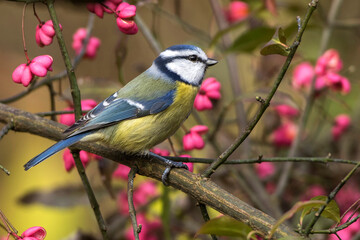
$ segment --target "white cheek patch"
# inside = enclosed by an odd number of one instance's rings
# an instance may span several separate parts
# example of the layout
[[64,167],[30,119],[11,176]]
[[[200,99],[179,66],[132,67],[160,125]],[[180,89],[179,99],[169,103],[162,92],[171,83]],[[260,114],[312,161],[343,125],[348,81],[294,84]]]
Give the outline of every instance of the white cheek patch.
[[199,85],[204,75],[206,67],[204,63],[200,62],[192,62],[185,59],[175,59],[171,62],[166,64],[167,69],[179,75],[182,79],[183,80],[191,84],[195,85]]

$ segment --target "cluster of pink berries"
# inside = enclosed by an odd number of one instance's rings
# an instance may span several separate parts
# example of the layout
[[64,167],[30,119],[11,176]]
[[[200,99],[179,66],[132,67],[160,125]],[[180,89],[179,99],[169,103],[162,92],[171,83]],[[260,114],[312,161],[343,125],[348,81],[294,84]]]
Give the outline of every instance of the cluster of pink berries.
[[296,123],[294,122],[294,118],[296,118],[299,114],[299,110],[291,106],[283,104],[282,104],[280,105],[275,106],[275,111],[278,115],[280,118],[280,126],[274,130],[270,137],[272,143],[277,147],[288,147],[292,145],[293,140],[297,134],[298,128]]
[[351,119],[348,115],[344,114],[341,114],[337,116],[336,115],[332,129],[332,134],[333,138],[335,141],[339,140],[342,135],[349,129],[351,123]]
[[183,140],[183,144],[184,150],[189,151],[193,149],[202,149],[205,145],[205,143],[201,136],[202,135],[206,134],[208,131],[208,127],[204,125],[197,125],[193,127],[192,127],[189,132],[188,134],[184,135]]
[[[196,97],[194,103],[194,108],[199,111],[201,111],[213,109],[214,106],[212,100],[215,101],[221,98],[221,92],[220,94],[221,84],[215,77],[211,77],[204,80]],[[205,145],[205,143],[201,136],[208,132],[208,127],[203,125],[197,125],[190,129],[190,130],[183,138],[183,147],[185,151],[190,151],[194,149],[202,149]]]
[[314,68],[309,62],[304,62],[296,66],[293,73],[293,79],[292,84],[295,89],[309,89],[309,88],[314,78],[315,80],[315,88],[318,93],[319,94],[328,88],[332,89],[331,90],[340,92],[343,94],[349,93],[351,89],[351,85],[349,81],[346,77],[340,75],[339,73],[343,66],[342,60],[340,58],[338,51],[334,49],[328,49],[323,55],[319,57]]
[[[78,55],[83,47],[87,34],[87,30],[84,28],[80,28],[73,34],[73,38],[72,47],[77,55]],[[90,37],[86,46],[84,57],[91,59],[95,58],[97,53],[97,51],[100,46],[101,42],[99,38],[95,37]]]
[[136,5],[131,5],[121,0],[107,0],[102,3],[91,3],[87,4],[88,11],[95,13],[98,17],[103,18],[104,13],[115,14],[116,16],[116,22],[119,30],[126,34],[135,34],[138,32],[138,28],[134,20],[136,13]]
[[[330,89],[334,91],[339,92],[343,94],[348,94],[351,89],[351,84],[347,78],[339,74],[343,67],[343,63],[337,50],[333,49],[328,49],[323,55],[319,57],[314,68],[309,62],[304,62],[296,66],[293,73],[293,79],[292,84],[294,88],[298,90],[303,89],[308,90],[313,80],[315,80],[315,89],[318,96],[327,89]],[[349,116],[345,114],[341,114],[335,118],[334,125],[332,129],[332,134],[334,141],[339,140],[342,135],[349,127],[351,120]]]
[[[114,14],[116,15],[116,20],[118,28],[125,34],[135,34],[138,32],[138,28],[134,20],[136,13],[136,7],[120,0],[107,0],[102,3],[88,3],[87,8],[101,18],[103,17],[104,12]],[[54,59],[48,55],[42,55],[30,60],[25,50],[25,54],[27,59],[27,63],[19,65],[14,71],[12,75],[12,79],[16,83],[22,84],[26,87],[32,82],[35,76],[42,77],[46,76],[47,72],[52,70],[51,67]],[[39,21],[39,23],[36,27],[35,36],[36,43],[41,47],[47,46],[51,44],[55,35],[54,23],[50,20],[43,22],[35,14]],[[73,36],[73,40],[72,47],[78,55],[83,47],[83,46],[87,33],[85,28],[79,28]],[[101,43],[100,39],[91,36],[86,47],[84,56],[91,59],[95,57],[98,49]],[[61,24],[59,24],[60,29],[62,30]]]
[[[51,44],[53,42],[53,38],[55,35],[55,31],[54,29],[52,20],[47,20],[49,21],[39,23],[36,28],[35,36],[36,40],[36,43],[41,47],[47,46]],[[59,26],[62,31],[62,28],[61,23]]]
[[36,57],[28,62],[27,64],[21,64],[14,70],[12,74],[12,78],[15,83],[19,83],[24,85],[26,87],[31,83],[34,78],[34,76],[42,77],[46,76],[48,71],[52,71],[52,67],[53,59],[50,55],[43,55]]
[[213,104],[211,100],[217,100],[221,98],[221,94],[220,92],[221,86],[220,82],[215,79],[217,78],[211,77],[204,80],[196,97],[194,103],[194,107],[199,111],[208,110],[213,108]]
[[11,235],[14,239],[19,240],[41,240],[45,239],[46,235],[46,231],[43,227],[37,226],[33,227],[31,227],[29,228],[20,235],[22,236],[18,236],[15,232],[10,232],[7,237],[3,237],[0,239],[4,240],[8,240],[10,236]]
[[[44,55],[38,56],[31,60],[28,57],[26,51],[25,53],[27,60],[27,64],[21,64],[17,67],[15,69],[12,74],[12,78],[15,83],[23,84],[26,88],[33,80],[35,76],[41,77],[45,77],[48,71],[52,71],[52,67],[53,59],[50,55]],[[55,31],[53,26],[53,22],[49,19],[48,21],[39,23],[36,28],[35,35],[36,43],[41,47],[43,47],[51,44],[55,35]],[[61,31],[63,26],[59,25]]]

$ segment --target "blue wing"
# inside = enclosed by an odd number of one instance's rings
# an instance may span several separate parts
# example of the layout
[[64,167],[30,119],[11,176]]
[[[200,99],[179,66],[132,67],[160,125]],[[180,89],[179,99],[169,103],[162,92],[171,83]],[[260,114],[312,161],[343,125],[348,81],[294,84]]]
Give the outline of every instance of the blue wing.
[[158,113],[164,110],[172,104],[174,96],[175,90],[172,90],[163,96],[149,100],[138,100],[127,98],[117,98],[117,93],[113,94],[80,119],[73,125],[64,132],[71,134],[65,139],[55,144],[29,161],[24,166],[25,170],[27,170],[43,161],[59,151],[79,141],[84,137],[92,133],[92,131],[101,128],[115,124],[120,121],[127,119],[136,118]]
[[170,106],[173,102],[175,90],[171,90],[166,94],[160,97],[153,99],[148,100],[125,98],[117,98],[117,93],[115,93],[99,104],[92,110],[80,119],[73,125],[67,129],[64,133],[70,133],[69,137],[85,132],[113,125],[123,120],[142,117],[152,114],[155,114],[163,111]]

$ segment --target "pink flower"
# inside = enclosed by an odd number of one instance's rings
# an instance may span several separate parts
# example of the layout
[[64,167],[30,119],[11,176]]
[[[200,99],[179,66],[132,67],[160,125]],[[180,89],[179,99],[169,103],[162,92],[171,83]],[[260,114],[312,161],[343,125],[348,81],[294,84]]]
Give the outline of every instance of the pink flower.
[[[51,44],[55,35],[55,31],[54,29],[52,20],[49,20],[44,23],[45,22],[43,22],[37,25],[36,30],[35,36],[36,42],[40,47],[43,47]],[[62,27],[60,23],[59,26],[62,31]]]
[[212,99],[216,100],[221,98],[221,94],[220,92],[221,86],[220,81],[219,83],[216,79],[212,77],[210,78],[205,79],[200,88],[199,92],[196,97],[194,102],[194,106],[198,111],[202,111],[208,109],[212,109],[213,105],[210,99]]
[[46,231],[43,227],[35,226],[36,227],[32,227],[23,232],[21,236],[21,239],[26,240],[41,240],[45,238],[46,236]]
[[316,64],[315,69],[316,74],[320,76],[328,73],[331,72],[337,73],[341,70],[343,65],[339,55],[338,51],[334,49],[328,49],[323,55],[319,57]]
[[152,198],[158,195],[159,193],[156,187],[156,184],[152,181],[145,181],[137,187],[134,193],[133,199],[139,206],[144,205]]
[[50,55],[41,55],[34,58],[29,65],[31,72],[35,75],[41,77],[45,77],[48,71],[52,71],[52,67],[53,59]]
[[[74,33],[73,38],[72,47],[75,51],[76,55],[77,53],[78,55],[83,47],[83,43],[86,37],[87,33],[86,29],[84,28],[80,28]],[[85,54],[84,56],[91,59],[95,58],[96,56],[97,51],[100,46],[101,42],[99,38],[95,37],[90,37],[88,43],[86,47]]]
[[116,9],[117,17],[116,21],[117,25],[120,30],[121,31],[126,34],[135,34],[138,32],[138,28],[135,22],[134,21],[134,17],[136,14],[136,7],[135,5],[131,5],[125,2],[121,2]]
[[334,124],[332,128],[332,135],[334,140],[336,141],[340,139],[340,138],[343,134],[350,126],[351,122],[351,118],[347,115],[345,114],[341,114],[335,117],[335,119]]
[[29,66],[26,64],[21,64],[13,71],[12,76],[12,78],[15,83],[23,84],[26,87],[30,84],[33,79],[33,75],[31,71]]
[[[191,172],[193,172],[193,163],[189,162],[184,162],[184,165],[185,163],[188,167],[188,170]],[[179,157],[187,158],[191,158],[191,156],[186,154],[182,154],[184,155],[180,155]]]
[[[360,221],[358,220],[356,221],[346,228],[337,232],[338,236],[343,240],[349,240],[354,239],[353,237],[359,233],[360,229]],[[349,211],[341,220],[341,224],[343,224],[350,221],[359,214],[357,212]],[[335,235],[333,234],[329,236],[328,240],[336,240],[340,239]]]
[[255,165],[256,172],[260,179],[265,179],[271,176],[275,173],[275,165],[271,162],[263,162]]
[[[71,153],[70,149],[66,148],[63,154],[64,165],[67,172],[68,171],[69,172],[75,165],[74,159]],[[86,167],[89,162],[89,156],[87,152],[82,150],[80,152],[80,159],[84,167]]]
[[104,9],[102,5],[99,3],[89,3],[86,5],[88,10],[93,13],[97,15],[98,17],[103,18],[104,13]]
[[286,147],[291,146],[292,142],[295,137],[297,133],[298,128],[297,125],[290,121],[283,123],[281,126],[274,130],[274,131],[271,135],[271,140],[274,145],[278,147]]
[[114,171],[112,176],[115,178],[120,179],[126,180],[128,179],[128,175],[131,169],[127,166],[121,164],[120,163],[115,171]]
[[[103,18],[103,16],[104,12],[108,13],[112,13],[115,12],[116,8],[122,1],[123,0],[107,0],[102,3],[104,4],[96,3],[88,3],[87,5],[87,9],[91,12],[97,15],[98,17]],[[106,6],[103,6],[104,5]]]
[[189,151],[195,149],[202,149],[205,145],[205,143],[201,136],[201,135],[205,134],[208,130],[208,127],[204,125],[197,125],[192,128],[191,128],[189,133],[183,136],[183,146],[185,151]]
[[[159,195],[159,193],[154,182],[150,181],[148,181],[141,183],[134,191],[133,196],[133,200],[135,208],[137,208],[146,204],[150,199]],[[118,198],[118,204],[119,210],[121,214],[128,215],[128,210],[129,210],[128,206],[127,193],[123,191],[119,193]]]
[[31,60],[26,64],[22,64],[17,67],[13,72],[12,74],[12,78],[15,83],[20,83],[24,85],[26,87],[30,84],[33,79],[34,75],[37,76],[42,77],[46,76],[46,75],[48,71],[52,71],[52,67],[53,59],[50,55],[40,55]]
[[325,76],[320,76],[316,78],[315,83],[315,89],[318,93],[319,92],[327,87],[328,83],[327,85],[327,80]]
[[249,14],[249,8],[247,3],[240,1],[232,1],[228,6],[226,10],[225,9],[225,14],[227,18],[228,22],[232,23],[236,22],[241,21],[247,18]]
[[293,72],[292,85],[295,89],[299,90],[300,89],[307,89],[310,87],[313,77],[314,79],[315,73],[313,66],[308,62],[304,62],[296,66]]
[[170,154],[171,153],[167,150],[158,148],[153,148],[155,149],[151,149],[150,151],[158,155],[163,156],[169,156]]
[[[153,240],[155,240],[162,239],[163,235],[162,226],[161,220],[157,218],[150,221],[146,219],[145,215],[141,214],[137,215],[137,223],[142,225],[141,233],[140,231],[139,235],[140,239]],[[128,240],[134,240],[133,230],[131,226],[126,230],[125,235],[125,239]]]
[[325,80],[327,84],[331,89],[335,91],[339,91],[343,94],[346,94],[350,92],[351,88],[350,81],[349,83],[348,79],[336,73],[330,72],[325,75],[324,76]]
[[[60,115],[60,117],[59,122],[65,125],[70,126],[74,124],[75,122],[75,115],[71,113],[72,114],[64,114]],[[97,104],[97,103],[95,100],[91,99],[86,99],[81,101],[82,109],[84,111],[88,111],[94,108]],[[63,110],[68,111],[74,110],[74,108],[72,107],[68,107]]]
[[316,185],[311,185],[306,191],[306,192],[302,198],[303,201],[308,200],[309,200],[314,197],[323,195],[321,196],[327,195],[327,194],[324,188],[320,185],[314,184]]
[[275,110],[279,115],[281,117],[290,118],[297,117],[299,114],[299,110],[295,108],[285,104],[281,104],[276,106],[275,105]]

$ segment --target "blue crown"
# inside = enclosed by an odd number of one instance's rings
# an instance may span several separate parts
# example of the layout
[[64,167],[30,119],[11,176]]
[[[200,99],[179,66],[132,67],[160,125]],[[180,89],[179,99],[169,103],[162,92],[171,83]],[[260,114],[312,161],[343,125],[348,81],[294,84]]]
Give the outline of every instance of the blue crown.
[[198,50],[199,48],[193,45],[174,45],[166,49],[167,50],[178,51],[191,49],[189,50]]

